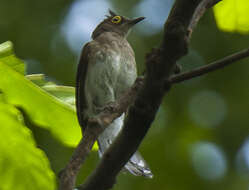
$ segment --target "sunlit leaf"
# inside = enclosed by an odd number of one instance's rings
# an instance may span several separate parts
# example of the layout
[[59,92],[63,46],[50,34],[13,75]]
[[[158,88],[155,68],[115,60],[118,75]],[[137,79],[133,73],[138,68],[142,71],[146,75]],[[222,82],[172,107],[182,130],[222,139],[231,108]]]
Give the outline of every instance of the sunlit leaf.
[[4,92],[7,102],[13,105],[21,107],[25,110],[33,122],[34,122],[39,126],[43,127],[49,130],[53,135],[64,143],[68,145],[76,145],[80,138],[81,133],[80,128],[78,124],[76,116],[75,111],[70,105],[64,103],[60,100],[51,95],[27,79],[22,75],[16,72],[7,65],[1,62],[0,63],[0,74],[1,78],[0,83],[0,89]]
[[25,74],[25,65],[23,61],[15,57],[13,50],[13,46],[12,42],[8,41],[7,42],[0,44],[0,61],[1,61],[10,66],[11,66],[11,68],[22,74]]
[[45,154],[41,150],[37,148],[30,130],[23,124],[21,115],[16,108],[10,105],[0,102],[0,121],[1,125],[0,130],[0,168],[1,190],[14,190],[12,189],[25,190],[31,189],[40,190],[54,190],[56,185],[55,180],[55,176],[50,167],[49,162]]
[[[81,131],[77,121],[77,119],[74,107],[64,102],[60,99],[47,92],[34,83],[27,79],[23,74],[24,73],[17,72],[16,67],[17,63],[24,65],[23,62],[16,58],[14,60],[7,57],[15,57],[13,53],[12,46],[13,45],[9,42],[0,45],[0,74],[1,78],[0,83],[0,90],[4,93],[4,97],[8,103],[22,108],[28,115],[31,120],[38,126],[42,127],[48,130],[58,139],[65,144],[71,146],[75,146],[78,142],[81,136]],[[47,86],[50,83],[46,83]]]
[[247,0],[224,0],[217,4],[214,8],[214,13],[217,25],[220,29],[226,31],[231,32],[235,32],[244,33],[249,32],[249,1]]
[[43,89],[61,100],[65,103],[67,103],[72,106],[73,109],[75,109],[75,88],[70,86],[57,85],[54,83],[46,81],[44,75],[42,74],[33,74],[31,75],[26,75],[26,79],[27,78],[39,86]]

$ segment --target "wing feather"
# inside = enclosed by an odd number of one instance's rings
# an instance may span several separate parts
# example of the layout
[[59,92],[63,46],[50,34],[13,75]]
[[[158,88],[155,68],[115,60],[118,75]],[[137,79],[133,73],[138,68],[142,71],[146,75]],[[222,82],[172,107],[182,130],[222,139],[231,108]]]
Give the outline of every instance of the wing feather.
[[79,62],[77,70],[76,81],[76,106],[78,121],[83,130],[84,130],[87,124],[87,119],[85,115],[84,117],[84,111],[87,107],[85,95],[85,82],[87,71],[89,59],[90,49],[90,42],[88,42],[83,48]]

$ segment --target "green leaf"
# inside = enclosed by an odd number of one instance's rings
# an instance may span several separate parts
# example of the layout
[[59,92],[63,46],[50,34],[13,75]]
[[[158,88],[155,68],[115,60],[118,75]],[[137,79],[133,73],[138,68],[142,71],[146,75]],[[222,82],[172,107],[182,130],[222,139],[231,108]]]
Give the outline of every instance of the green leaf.
[[7,42],[0,44],[0,61],[10,66],[11,66],[11,68],[18,72],[22,74],[25,74],[25,65],[23,61],[15,57],[13,50],[13,46],[12,42],[8,41]]
[[[24,63],[15,57],[12,50],[13,46],[11,42],[0,44],[0,74],[1,78],[0,83],[0,91],[4,93],[4,98],[7,103],[22,108],[28,115],[31,120],[38,126],[50,131],[53,136],[67,146],[76,146],[81,138],[81,130],[77,120],[75,108],[75,91],[74,87],[56,85],[55,83],[46,81],[43,74],[29,75],[25,76],[16,69],[17,61],[20,65],[24,65]],[[14,59],[4,59],[11,56],[16,58]],[[96,143],[93,149],[97,149]]]
[[[11,42],[7,42],[0,45],[0,74],[1,78],[0,83],[0,90],[4,93],[4,97],[7,103],[16,106],[20,107],[28,114],[30,119],[38,126],[42,127],[50,131],[53,135],[55,137],[66,145],[71,146],[76,146],[81,136],[81,132],[80,128],[78,124],[74,106],[64,102],[62,96],[60,99],[54,96],[48,92],[55,94],[56,85],[54,84],[52,89],[47,85],[52,83],[44,82],[43,88],[47,88],[47,92],[37,85],[26,78],[17,68],[20,68],[19,65],[24,65],[24,63],[15,57],[12,50],[13,46]],[[58,90],[61,94],[62,90]],[[70,87],[71,91],[72,92],[72,87]]]
[[1,62],[0,63],[0,74],[1,78],[0,83],[0,88],[4,93],[6,101],[10,104],[17,106],[22,107],[29,116],[33,122],[35,122],[37,125],[47,129],[58,139],[67,145],[71,146],[75,146],[79,140],[81,135],[80,127],[79,127],[76,116],[75,111],[72,107],[64,103],[59,99],[51,95],[27,79],[21,74],[16,72],[7,65]]
[[70,86],[55,85],[57,84],[50,82],[48,82],[46,81],[44,75],[42,74],[33,74],[31,75],[26,75],[26,78],[30,80],[36,84],[49,93],[58,98],[65,103],[66,103],[72,106],[73,109],[75,109],[75,88]]
[[217,25],[221,30],[231,32],[248,33],[249,31],[249,11],[248,13],[249,7],[249,1],[247,0],[224,0],[217,4],[214,8],[214,13]]
[[37,148],[30,130],[23,124],[22,120],[22,116],[16,108],[10,105],[0,102],[0,121],[1,125],[0,130],[0,139],[2,139],[0,142],[0,168],[1,190],[11,190],[15,189],[22,190],[32,189],[39,190],[54,190],[56,185],[55,176],[50,167],[49,162],[45,154],[41,150]]
[[40,87],[41,87],[47,84],[48,83],[45,79],[44,74],[34,74],[30,75],[26,75],[26,78],[33,82],[35,84],[39,86]]

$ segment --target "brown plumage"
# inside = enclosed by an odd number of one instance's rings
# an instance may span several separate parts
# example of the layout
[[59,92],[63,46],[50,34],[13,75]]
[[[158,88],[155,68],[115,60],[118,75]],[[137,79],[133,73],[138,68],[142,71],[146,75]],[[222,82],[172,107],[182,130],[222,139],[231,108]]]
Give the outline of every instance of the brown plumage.
[[[83,131],[87,124],[87,118],[96,116],[105,105],[111,102],[113,102],[132,86],[137,76],[135,58],[133,50],[126,39],[130,29],[138,22],[144,19],[144,16],[136,19],[130,19],[116,14],[111,10],[109,16],[97,26],[92,35],[93,40],[85,45],[82,51],[78,67],[76,82],[76,103],[78,119]],[[122,128],[125,115],[125,112],[124,114],[112,122],[98,138],[99,151],[100,157],[114,140]],[[125,168],[135,175],[141,175],[147,177],[152,177],[152,174],[146,163],[137,151],[130,159]]]

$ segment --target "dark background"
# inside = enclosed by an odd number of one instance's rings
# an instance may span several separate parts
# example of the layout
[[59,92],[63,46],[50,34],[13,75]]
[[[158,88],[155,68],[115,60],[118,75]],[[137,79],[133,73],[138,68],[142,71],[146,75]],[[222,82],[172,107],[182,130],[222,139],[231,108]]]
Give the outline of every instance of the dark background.
[[[175,85],[165,97],[154,123],[152,127],[140,148],[143,155],[149,164],[154,174],[154,179],[146,179],[122,173],[115,188],[120,190],[135,189],[153,189],[188,190],[198,189],[205,190],[249,190],[249,90],[248,86],[249,78],[249,60],[245,59],[226,68],[196,79]],[[146,20],[133,30],[128,39],[135,51],[139,74],[144,71],[144,60],[145,54],[160,43],[163,24],[173,3],[171,0],[160,1],[148,0],[117,0],[113,1],[103,0],[82,0],[78,1],[60,0],[11,0],[0,0],[0,43],[10,40],[14,43],[16,55],[28,63],[27,73],[45,73],[47,77],[60,84],[74,86],[78,58],[80,50],[86,41],[90,40],[91,33],[94,28],[104,17],[110,8],[123,15],[130,17],[146,16]],[[185,71],[208,63],[224,56],[248,47],[249,39],[247,34],[231,33],[221,31],[217,28],[212,9],[201,20],[193,35],[188,56],[179,61]],[[56,141],[47,131],[34,127],[33,131],[39,147],[43,149],[51,162],[51,167],[56,173],[65,166],[66,162],[72,154],[73,148],[63,146],[60,142]],[[79,182],[83,181],[98,162],[98,157],[95,151],[90,156],[79,177]]]

